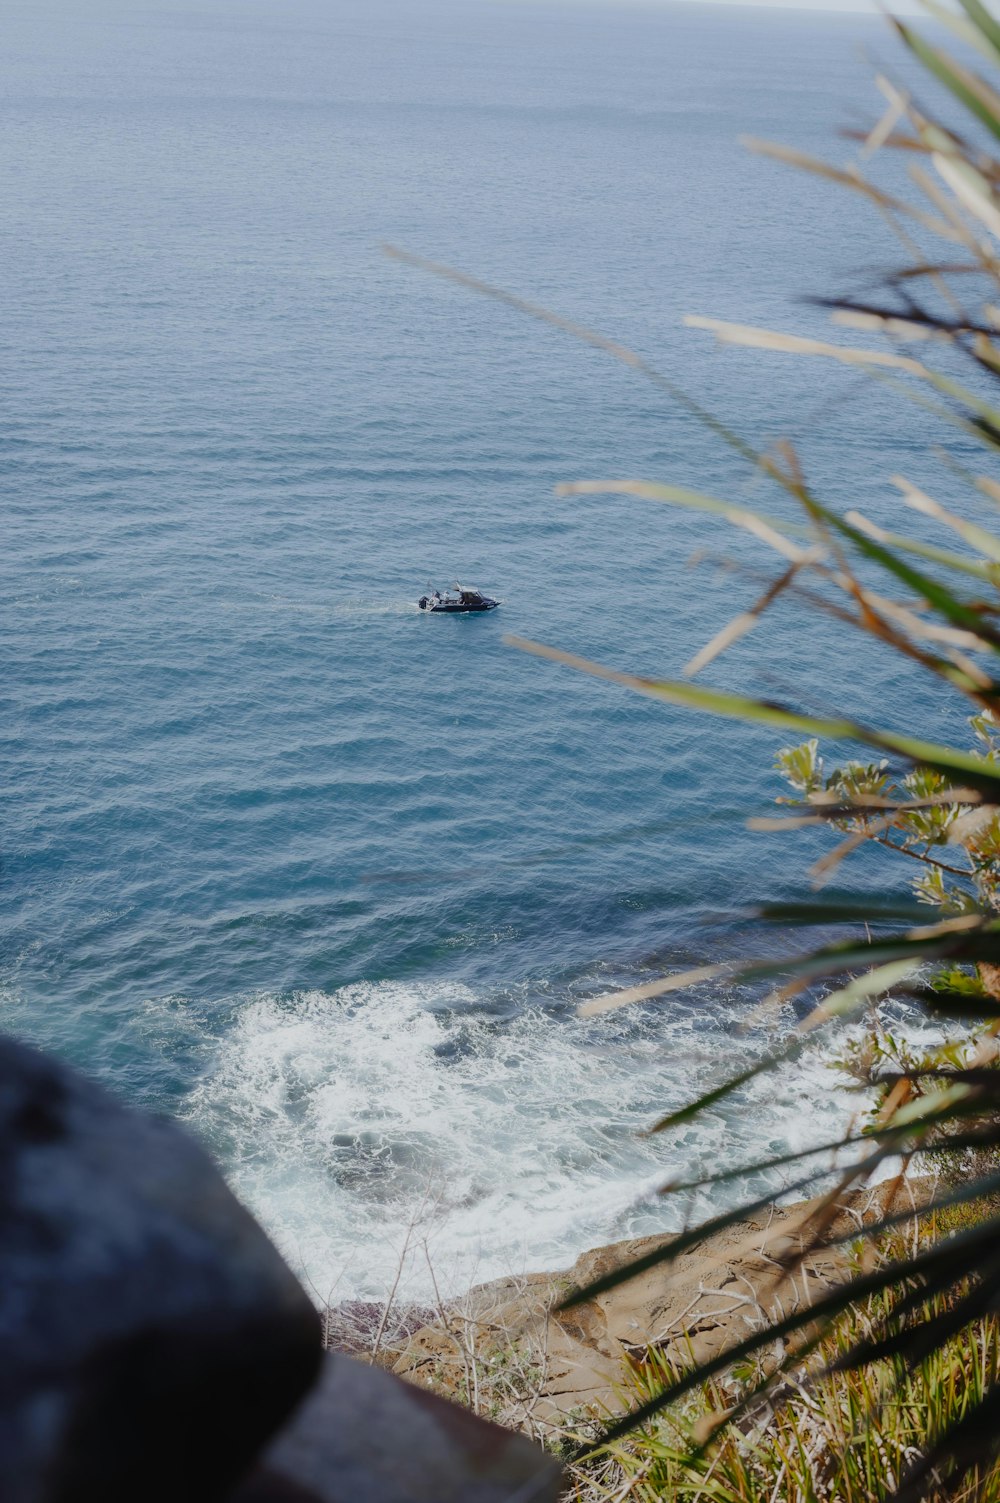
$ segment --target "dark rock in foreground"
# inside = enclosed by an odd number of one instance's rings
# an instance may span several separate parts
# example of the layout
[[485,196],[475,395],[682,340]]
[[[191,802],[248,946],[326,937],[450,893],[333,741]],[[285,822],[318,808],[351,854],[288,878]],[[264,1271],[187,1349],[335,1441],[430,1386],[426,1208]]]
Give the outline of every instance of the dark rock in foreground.
[[561,1471],[555,1460],[523,1436],[506,1430],[395,1376],[337,1353],[326,1356],[319,1383],[261,1460],[260,1466],[234,1496],[231,1503],[555,1503],[561,1491]]
[[235,1481],[313,1383],[321,1354],[319,1319],[295,1278],[250,1215],[237,1202],[206,1155],[173,1124],[126,1109],[98,1087],[37,1053],[0,1039],[0,1495],[11,1503],[161,1503],[216,1498]]

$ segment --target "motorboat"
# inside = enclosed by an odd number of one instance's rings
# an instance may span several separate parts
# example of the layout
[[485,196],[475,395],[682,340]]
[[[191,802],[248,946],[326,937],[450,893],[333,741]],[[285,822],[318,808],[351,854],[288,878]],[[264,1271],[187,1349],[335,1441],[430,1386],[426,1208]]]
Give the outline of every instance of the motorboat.
[[418,603],[420,609],[440,613],[466,613],[487,611],[496,608],[500,602],[483,594],[480,590],[456,584],[452,589],[442,592],[436,589],[421,597]]

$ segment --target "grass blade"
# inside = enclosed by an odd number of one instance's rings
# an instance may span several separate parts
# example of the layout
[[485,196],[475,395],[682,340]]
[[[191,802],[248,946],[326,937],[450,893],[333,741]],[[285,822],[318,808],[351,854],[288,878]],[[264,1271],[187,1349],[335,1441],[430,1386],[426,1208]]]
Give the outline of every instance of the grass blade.
[[794,732],[840,740],[855,740],[966,780],[973,789],[995,796],[1000,790],[1000,768],[953,748],[890,732],[876,731],[846,718],[838,719],[798,713],[781,705],[682,682],[649,679],[613,670],[581,657],[526,639],[508,636],[503,639],[510,646],[669,703]]
[[899,35],[906,45],[929,71],[995,136],[1000,138],[1000,98],[986,81],[973,74],[949,54],[929,44],[913,29],[896,18],[893,23]]

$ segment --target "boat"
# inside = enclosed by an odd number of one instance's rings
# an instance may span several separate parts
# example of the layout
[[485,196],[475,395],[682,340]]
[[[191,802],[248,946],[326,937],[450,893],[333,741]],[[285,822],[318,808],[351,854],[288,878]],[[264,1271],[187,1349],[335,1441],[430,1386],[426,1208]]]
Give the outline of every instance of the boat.
[[451,590],[440,591],[436,589],[421,597],[418,603],[420,609],[438,613],[462,613],[483,612],[496,608],[501,602],[483,594],[480,590],[456,584]]

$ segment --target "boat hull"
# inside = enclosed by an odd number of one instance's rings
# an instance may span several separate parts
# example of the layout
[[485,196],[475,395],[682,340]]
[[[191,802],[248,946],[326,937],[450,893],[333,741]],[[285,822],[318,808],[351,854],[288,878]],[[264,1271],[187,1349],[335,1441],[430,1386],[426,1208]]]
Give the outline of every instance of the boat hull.
[[466,613],[482,613],[496,608],[499,602],[489,601],[479,604],[469,605],[459,604],[429,605],[420,607],[431,613],[445,613],[449,614]]
[[500,602],[489,597],[481,596],[477,600],[467,601],[430,596],[424,596],[418,601],[419,608],[431,613],[454,614],[482,613],[497,608]]

